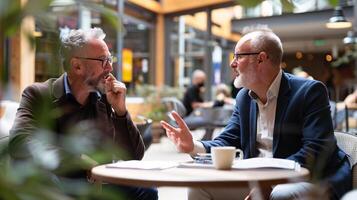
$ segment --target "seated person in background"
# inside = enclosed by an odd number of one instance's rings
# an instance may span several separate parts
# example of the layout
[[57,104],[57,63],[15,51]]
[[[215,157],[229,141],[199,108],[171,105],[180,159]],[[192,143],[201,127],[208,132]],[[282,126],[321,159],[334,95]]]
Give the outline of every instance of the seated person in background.
[[[336,118],[337,128],[342,128],[343,125],[344,127],[344,123],[343,123],[346,119],[346,117],[351,117],[356,118],[357,116],[357,88],[354,92],[348,95],[347,96],[343,101],[339,102],[336,104],[337,108],[337,114]],[[352,126],[354,129],[355,127],[354,120],[352,121],[348,121],[353,123],[348,125]],[[348,116],[345,115],[347,114],[345,108],[347,108],[348,112]]]
[[193,110],[197,108],[204,107],[212,107],[212,102],[204,102],[204,100],[202,96],[203,95],[206,76],[205,72],[201,70],[196,70],[193,72],[192,79],[192,85],[188,87],[184,94],[183,101],[183,103],[186,109],[186,116],[190,115]]
[[[100,28],[94,28],[87,30],[71,30],[67,33],[61,34],[61,48],[63,59],[63,65],[65,73],[58,78],[53,78],[41,83],[36,83],[27,87],[23,92],[19,108],[17,112],[15,121],[10,133],[10,149],[14,150],[11,154],[12,158],[18,162],[27,157],[23,154],[28,152],[28,145],[33,139],[34,133],[40,128],[36,116],[36,108],[40,105],[50,104],[47,117],[53,121],[53,125],[50,129],[59,137],[63,134],[69,134],[75,125],[87,121],[96,128],[99,139],[109,138],[128,155],[125,159],[132,159],[141,160],[144,154],[144,146],[142,138],[138,130],[131,119],[125,104],[126,90],[124,83],[118,81],[109,73],[113,70],[112,63],[113,59],[104,40],[105,34]],[[106,185],[103,188],[112,186],[122,192],[130,199],[158,199],[157,190],[152,188],[142,188],[122,186]],[[86,179],[86,171],[64,176],[68,178],[81,178]],[[49,115],[55,111],[59,112],[58,115]],[[19,142],[22,144],[21,149],[16,146]]]
[[349,94],[345,99],[344,102],[346,104],[347,108],[353,109],[357,109],[357,89],[355,89],[353,93]]
[[294,68],[292,73],[297,76],[300,77],[312,80],[313,78],[312,76],[307,73],[307,72],[302,69],[302,67],[298,67]]
[[[337,108],[337,112],[336,121],[337,129],[341,129],[346,126],[345,121],[346,120],[348,120],[348,124],[349,126],[348,128],[357,128],[357,122],[356,124],[357,118],[357,89],[355,89],[353,93],[349,94],[342,102],[338,102],[336,106]],[[348,112],[347,114],[346,109],[347,107]],[[345,115],[349,114],[348,115],[348,116]]]
[[[236,98],[236,103],[231,120],[220,135],[211,141],[194,141],[190,130],[180,116],[173,112],[173,116],[179,127],[174,127],[162,120],[161,123],[167,135],[174,143],[179,151],[191,154],[210,152],[212,146],[233,146],[243,150],[245,159],[256,157],[270,157],[294,160],[310,171],[313,183],[305,182],[277,185],[273,187],[267,186],[260,189],[264,199],[310,199],[309,194],[313,193],[317,195],[316,199],[338,199],[351,188],[352,179],[350,166],[347,155],[337,147],[334,135],[328,96],[326,88],[321,82],[297,77],[283,72],[280,67],[283,54],[282,44],[278,36],[269,30],[256,30],[245,35],[239,40],[235,48],[234,59],[230,66],[238,73],[235,82],[236,87],[244,87],[239,92]],[[208,199],[250,199],[255,195],[254,189],[244,188],[193,188],[188,191],[189,199],[201,200]]]
[[225,105],[233,105],[235,104],[235,100],[234,99],[230,97],[230,92],[228,86],[222,83],[216,86],[216,98],[214,102],[213,103],[213,107],[221,107]]

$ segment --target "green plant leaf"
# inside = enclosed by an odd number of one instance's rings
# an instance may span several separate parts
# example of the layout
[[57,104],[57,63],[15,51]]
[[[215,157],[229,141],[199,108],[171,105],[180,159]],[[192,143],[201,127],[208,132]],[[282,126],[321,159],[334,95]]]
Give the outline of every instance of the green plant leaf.
[[294,8],[294,6],[292,2],[290,1],[292,0],[281,0],[282,5],[283,9],[283,12],[289,13],[293,12]]
[[238,4],[244,7],[249,7],[247,8],[251,7],[254,7],[258,5],[264,1],[262,0],[236,0],[237,4]]
[[85,1],[83,1],[83,5],[92,10],[101,13],[104,19],[105,20],[116,30],[120,32],[125,30],[120,18],[118,16],[116,11],[106,7],[101,4],[95,3],[89,3]]
[[329,4],[334,7],[338,5],[339,1],[340,0],[328,0]]

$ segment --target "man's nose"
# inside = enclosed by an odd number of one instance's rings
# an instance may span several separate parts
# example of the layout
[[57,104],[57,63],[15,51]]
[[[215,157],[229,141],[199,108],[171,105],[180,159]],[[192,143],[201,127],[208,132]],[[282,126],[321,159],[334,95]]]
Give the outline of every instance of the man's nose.
[[108,62],[107,62],[105,66],[104,65],[104,70],[108,70],[109,72],[113,71],[113,64],[112,64]]
[[231,68],[237,68],[237,64],[236,59],[233,59],[230,65]]

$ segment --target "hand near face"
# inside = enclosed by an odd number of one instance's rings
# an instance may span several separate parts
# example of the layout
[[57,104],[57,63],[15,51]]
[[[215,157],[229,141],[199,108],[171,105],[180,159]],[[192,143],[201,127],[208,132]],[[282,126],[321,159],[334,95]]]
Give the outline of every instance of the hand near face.
[[105,91],[107,98],[108,101],[111,105],[115,111],[117,115],[122,116],[127,112],[125,103],[126,91],[126,87],[124,83],[120,82],[117,80],[115,78],[112,74],[109,74],[105,81]]
[[177,112],[173,111],[172,115],[178,125],[178,127],[177,128],[172,126],[166,122],[162,121],[160,122],[162,126],[166,131],[167,137],[175,144],[177,149],[181,152],[189,153],[193,151],[194,145],[192,136],[190,131],[183,119],[179,116]]

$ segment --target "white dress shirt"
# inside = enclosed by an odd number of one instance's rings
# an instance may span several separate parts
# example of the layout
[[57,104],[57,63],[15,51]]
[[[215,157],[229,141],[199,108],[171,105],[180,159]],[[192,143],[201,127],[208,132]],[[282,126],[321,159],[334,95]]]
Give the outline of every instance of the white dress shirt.
[[[267,101],[264,105],[251,90],[249,95],[257,101],[259,112],[258,111],[257,128],[257,135],[256,137],[257,147],[259,151],[259,157],[273,157],[272,153],[273,137],[274,126],[275,120],[277,101],[281,80],[282,74],[282,69],[280,71],[269,88],[267,92]],[[195,155],[198,153],[205,153],[206,151],[202,143],[198,141],[194,141],[194,148],[192,152],[190,152],[191,156]]]
[[259,112],[258,112],[256,141],[259,152],[259,157],[273,157],[272,151],[273,141],[273,136],[275,119],[277,102],[277,97],[278,97],[281,80],[282,75],[282,71],[280,71],[269,88],[267,92],[267,101],[264,105],[257,97],[256,99],[258,106]]

